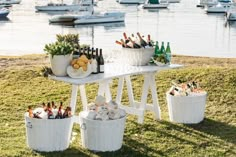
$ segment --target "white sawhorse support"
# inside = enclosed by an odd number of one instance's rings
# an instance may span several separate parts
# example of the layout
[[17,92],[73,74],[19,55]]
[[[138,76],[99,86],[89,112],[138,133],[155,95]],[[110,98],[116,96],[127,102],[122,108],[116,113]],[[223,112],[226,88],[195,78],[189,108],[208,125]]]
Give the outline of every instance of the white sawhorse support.
[[[70,104],[72,111],[73,116],[75,114],[77,100],[78,92],[78,88],[80,91],[80,95],[83,107],[83,110],[86,110],[88,105],[87,98],[86,94],[85,85],[74,85],[73,83],[72,88],[72,90]],[[100,82],[99,83],[98,95],[100,95],[105,96],[107,101],[110,101],[112,98],[109,86],[110,80],[104,80]],[[78,116],[74,116],[75,117],[74,120],[76,123],[79,123],[79,119]]]
[[[151,72],[153,73],[148,73],[144,74],[144,82],[142,91],[141,102],[136,102],[134,99],[131,81],[129,76],[120,77],[119,80],[117,92],[116,102],[119,104],[120,104],[120,108],[125,109],[127,113],[137,115],[138,117],[138,123],[143,123],[144,119],[144,114],[145,110],[149,110],[154,112],[155,116],[155,119],[161,119],[161,113],[158,101],[157,93],[156,88],[155,76],[155,72]],[[121,105],[122,93],[123,93],[124,79],[126,82],[130,106],[127,106]],[[147,103],[147,99],[149,87],[151,90],[151,92],[153,104],[145,104]]]

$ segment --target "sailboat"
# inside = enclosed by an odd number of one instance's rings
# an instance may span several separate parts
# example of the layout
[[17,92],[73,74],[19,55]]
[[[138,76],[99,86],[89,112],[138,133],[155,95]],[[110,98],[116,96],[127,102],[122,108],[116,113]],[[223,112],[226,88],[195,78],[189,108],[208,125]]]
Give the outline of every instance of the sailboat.
[[9,13],[10,13],[9,9],[3,8],[5,7],[0,7],[0,18],[6,18]]
[[51,2],[46,5],[39,6],[35,6],[35,9],[38,11],[75,11],[73,10],[81,11],[85,11],[89,10],[87,8],[90,4],[91,3],[90,0],[83,0],[77,1],[79,0],[74,0],[72,4],[66,4],[61,0],[61,3],[53,3]]
[[84,24],[92,24],[107,23],[120,22],[124,22],[125,14],[124,12],[118,12],[112,11],[114,12],[106,12],[97,14],[93,14],[88,16],[82,16],[77,18],[74,22],[75,25]]
[[125,14],[124,12],[114,12],[116,11],[110,12],[98,13],[94,13],[94,9],[93,0],[89,7],[89,12],[84,15],[72,14],[62,15],[58,15],[54,16],[51,18],[49,20],[50,23],[58,23],[71,22],[75,25],[86,24],[92,24],[105,23],[120,22],[124,22]]
[[228,11],[226,13],[226,17],[228,21],[236,21],[236,5],[232,5]]
[[207,13],[226,13],[229,9],[231,5],[231,3],[227,3],[223,4],[224,3],[218,3],[217,5],[211,6],[206,7],[205,10]]
[[116,0],[118,3],[123,4],[142,4],[146,1],[144,0]]
[[11,4],[20,4],[21,2],[21,0],[0,0],[0,4],[6,5]]
[[143,5],[143,9],[156,9],[167,8],[169,4],[167,1],[163,2],[161,2],[158,0],[146,0],[146,1]]

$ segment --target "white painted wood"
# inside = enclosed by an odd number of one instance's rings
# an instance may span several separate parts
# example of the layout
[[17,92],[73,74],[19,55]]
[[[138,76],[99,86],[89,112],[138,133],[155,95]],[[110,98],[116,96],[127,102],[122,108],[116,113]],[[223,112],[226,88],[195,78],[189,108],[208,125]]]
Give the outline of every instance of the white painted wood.
[[132,85],[129,74],[128,76],[125,76],[125,79],[127,87],[128,95],[130,106],[134,107],[134,99]]
[[108,101],[112,100],[112,96],[110,90],[110,85],[109,81],[106,81],[105,88],[105,93],[106,101]]
[[80,123],[79,116],[75,116],[74,114],[73,118],[73,122],[80,125]]
[[107,80],[103,80],[105,81],[100,81],[99,84],[98,95],[104,96],[106,99],[106,101],[110,101],[112,98],[110,90],[110,85],[109,84],[113,81]]
[[87,108],[87,103],[88,105],[86,94],[85,85],[79,85],[81,99],[83,107],[83,110],[86,110]]
[[117,90],[116,102],[119,104],[121,104],[122,95],[123,91],[122,93],[123,89],[124,81],[124,77],[119,77],[118,85]]
[[150,86],[152,97],[153,105],[153,109],[155,116],[155,118],[160,120],[161,118],[161,113],[160,106],[159,106],[157,93],[156,86],[155,77],[155,73],[151,73],[148,77],[149,77]]
[[[112,98],[109,86],[109,82],[114,78],[119,78],[118,86],[117,91],[116,102],[121,105],[121,101],[123,92],[124,80],[126,81],[128,92],[129,102],[131,107],[120,105],[122,107],[126,110],[127,113],[133,114],[138,116],[138,122],[143,124],[144,116],[144,111],[147,109],[154,111],[155,117],[157,119],[161,119],[161,113],[160,108],[158,102],[155,79],[155,73],[167,69],[178,68],[183,67],[182,65],[174,64],[169,65],[165,66],[135,66],[123,65],[112,63],[108,63],[110,64],[105,64],[105,73],[95,74],[97,75],[91,75],[85,78],[78,79],[74,79],[69,77],[65,77],[49,76],[49,78],[56,80],[61,81],[72,84],[73,86],[80,85],[80,93],[82,101],[83,106],[83,110],[85,110],[87,106],[87,101],[84,84],[89,83],[99,82],[99,89],[98,94],[105,95],[107,100],[109,100]],[[144,81],[141,99],[140,103],[135,102],[134,99],[132,85],[130,78],[131,75],[136,75],[139,74],[144,74]],[[146,105],[147,101],[147,97],[149,88],[151,89],[152,98],[153,102],[153,105]],[[74,92],[72,89],[72,99],[76,99],[77,95],[75,91],[78,90],[77,88]],[[76,104],[76,100],[72,101],[71,99],[71,105]],[[75,111],[75,107],[74,108]]]
[[70,105],[72,110],[72,114],[74,115],[76,107],[77,100],[78,86],[76,85],[72,85],[72,90],[71,94]]
[[105,72],[103,73],[92,75],[89,76],[85,78],[77,79],[71,78],[67,76],[65,77],[59,77],[52,75],[48,77],[54,80],[61,81],[68,83],[77,85],[81,84],[82,85],[88,83],[92,83],[101,81],[106,80],[110,80],[114,78],[118,78],[124,76],[131,75],[144,74],[150,72],[156,72],[167,69],[178,68],[183,67],[182,65],[174,64],[163,66],[135,66],[123,65],[112,63],[107,63],[109,64],[105,64]]
[[135,108],[127,106],[120,104],[119,108],[123,109],[127,112],[125,113],[136,115],[142,117],[144,115],[144,111],[146,111],[142,108]]
[[[149,87],[149,81],[148,76],[146,73],[144,76],[144,82],[142,92],[140,107],[138,108],[145,109],[146,104],[147,100],[147,98]],[[141,114],[138,118],[138,123],[141,123],[142,124],[144,120],[144,112],[142,116]]]
[[105,87],[103,86],[105,86],[103,81],[101,81],[100,80],[99,85],[97,96],[98,95],[104,96],[105,91]]

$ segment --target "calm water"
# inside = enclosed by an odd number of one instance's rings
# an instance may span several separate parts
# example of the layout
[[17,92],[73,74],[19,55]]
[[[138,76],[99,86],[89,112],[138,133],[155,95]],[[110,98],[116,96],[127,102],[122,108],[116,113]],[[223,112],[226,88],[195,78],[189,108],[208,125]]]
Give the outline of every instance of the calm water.
[[[124,23],[106,24],[100,25],[71,27],[67,26],[49,25],[48,18],[52,16],[52,13],[38,13],[34,11],[35,0],[23,0],[20,5],[16,5],[12,8],[7,20],[0,20],[0,55],[17,55],[37,53],[44,53],[43,50],[44,44],[55,41],[55,34],[78,33],[80,34],[80,42],[104,49],[106,54],[110,54],[119,51],[120,47],[114,43],[114,41],[121,38],[124,31],[129,34],[132,33],[140,32],[145,35],[150,34],[154,40],[163,41],[170,41],[172,50],[175,54],[201,56],[220,57],[236,57],[236,23],[232,23],[225,25],[225,20],[223,14],[206,14],[203,9],[196,7],[198,0],[182,0],[181,3],[171,4],[168,9],[154,11],[138,9],[137,5],[121,5],[115,2],[115,0],[104,0],[99,2],[95,10],[117,10],[126,12],[126,18]],[[43,0],[40,3],[48,1]]]

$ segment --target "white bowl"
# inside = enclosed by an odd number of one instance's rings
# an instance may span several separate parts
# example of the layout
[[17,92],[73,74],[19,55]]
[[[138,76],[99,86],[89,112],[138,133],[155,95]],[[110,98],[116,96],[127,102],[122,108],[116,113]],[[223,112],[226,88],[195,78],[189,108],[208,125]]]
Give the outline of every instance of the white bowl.
[[118,56],[117,54],[117,58],[115,62],[119,62],[119,63],[132,65],[136,66],[140,66],[147,65],[149,62],[151,58],[154,54],[154,48],[152,47],[149,48],[142,48],[138,49],[126,48],[122,48],[121,52],[119,52]]
[[93,65],[89,64],[87,66],[87,71],[83,71],[82,68],[76,69],[75,70],[72,66],[68,66],[67,69],[67,74],[72,78],[83,78],[89,76],[92,72],[92,66]]

